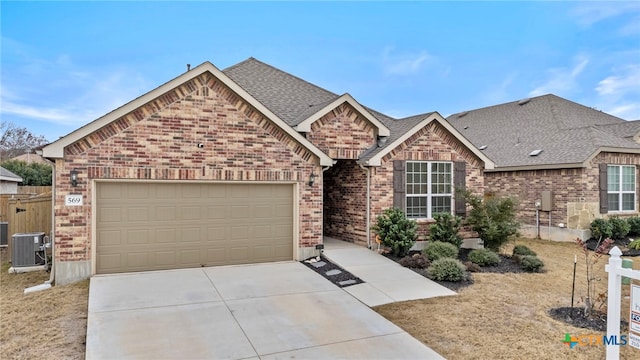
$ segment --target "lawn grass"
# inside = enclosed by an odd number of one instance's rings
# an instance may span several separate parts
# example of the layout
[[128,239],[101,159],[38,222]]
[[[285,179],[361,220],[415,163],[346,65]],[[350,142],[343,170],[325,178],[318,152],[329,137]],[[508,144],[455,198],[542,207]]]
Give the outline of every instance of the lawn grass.
[[[576,244],[522,239],[516,242],[528,246],[545,262],[545,273],[496,274],[492,273],[473,273],[475,282],[472,286],[462,289],[457,296],[436,298],[384,305],[374,309],[379,313],[448,359],[604,359],[605,346],[577,346],[571,349],[561,341],[567,332],[573,336],[591,334],[605,335],[601,332],[577,328],[551,318],[547,313],[551,308],[570,306],[574,255],[578,255],[576,287],[576,307],[584,306],[582,299],[586,292],[586,283],[584,255]],[[606,291],[607,281],[604,265],[609,257],[605,256],[595,266],[602,280],[597,283],[598,292]],[[626,346],[621,346],[621,359],[640,359],[640,350]],[[622,319],[629,319],[629,286],[623,286],[623,292]],[[634,269],[640,268],[640,258],[634,262]],[[512,243],[503,250],[509,254],[513,247]]]
[[33,286],[38,285],[49,279],[50,274],[44,271],[16,274],[8,274],[9,265],[7,261],[4,247],[1,254],[0,279],[0,359],[35,359],[39,358],[60,359],[85,359],[85,346],[88,294],[88,280],[65,286],[55,286],[51,289],[24,295],[24,289]]
[[[538,274],[516,274],[474,273],[475,284],[462,290],[455,296],[390,304],[374,308],[381,314],[448,359],[604,359],[604,346],[593,347],[579,346],[570,349],[561,342],[566,332],[572,335],[602,333],[576,328],[551,318],[548,314],[550,308],[570,305],[573,262],[574,255],[578,255],[578,273],[576,291],[576,306],[581,307],[586,286],[584,257],[576,244],[529,240],[518,240],[518,244],[524,244],[532,248],[545,263],[546,272]],[[7,274],[9,266],[3,258],[0,274],[0,359],[30,359],[44,357],[55,359],[81,359],[85,357],[85,345],[88,292],[88,280],[71,285],[55,286],[49,290],[24,295],[23,290],[28,287],[41,284],[50,277],[45,271],[23,274]],[[640,359],[640,350],[623,345],[621,352],[621,359]],[[597,285],[600,291],[606,290],[605,256],[596,267],[602,279]],[[629,298],[622,305],[622,319],[628,319]],[[634,269],[640,269],[640,258],[634,261]],[[629,294],[629,286],[623,286],[623,296]],[[504,249],[509,252],[511,247]]]

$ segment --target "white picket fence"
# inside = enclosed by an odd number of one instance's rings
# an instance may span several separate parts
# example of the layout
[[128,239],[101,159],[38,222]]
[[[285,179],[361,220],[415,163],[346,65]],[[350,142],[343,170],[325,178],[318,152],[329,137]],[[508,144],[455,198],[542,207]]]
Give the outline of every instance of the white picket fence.
[[[605,267],[605,271],[608,272],[608,301],[607,324],[607,331],[606,336],[614,336],[614,339],[620,339],[620,324],[621,302],[621,285],[623,276],[634,279],[640,280],[640,271],[638,271],[626,268],[622,268],[621,250],[616,246],[609,251],[610,257],[608,264]],[[606,360],[618,360],[620,355],[620,346],[606,346]]]

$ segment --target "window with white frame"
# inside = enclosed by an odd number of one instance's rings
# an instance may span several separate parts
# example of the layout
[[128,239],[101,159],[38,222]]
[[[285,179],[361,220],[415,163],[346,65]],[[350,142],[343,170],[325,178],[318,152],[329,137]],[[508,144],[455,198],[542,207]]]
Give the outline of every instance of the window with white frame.
[[607,165],[607,172],[608,200],[608,212],[623,211],[636,211],[636,167],[632,165]]
[[406,215],[410,218],[432,218],[434,214],[444,212],[451,213],[452,209],[453,183],[453,167],[451,162],[436,162],[406,161]]

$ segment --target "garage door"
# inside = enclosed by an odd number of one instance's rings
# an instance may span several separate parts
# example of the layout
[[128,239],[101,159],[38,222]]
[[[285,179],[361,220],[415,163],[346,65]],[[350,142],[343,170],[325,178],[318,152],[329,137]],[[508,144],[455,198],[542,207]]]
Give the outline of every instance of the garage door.
[[97,184],[96,205],[96,269],[97,273],[111,273],[264,262],[291,260],[293,256],[293,184],[237,184],[106,182]]

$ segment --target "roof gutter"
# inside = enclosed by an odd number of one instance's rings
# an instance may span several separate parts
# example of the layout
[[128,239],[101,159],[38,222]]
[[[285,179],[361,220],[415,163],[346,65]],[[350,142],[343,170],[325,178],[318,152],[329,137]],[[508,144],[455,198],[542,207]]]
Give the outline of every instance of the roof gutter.
[[626,148],[604,147],[600,147],[595,151],[583,162],[550,164],[528,165],[506,166],[497,166],[492,169],[486,169],[485,172],[519,171],[549,170],[575,168],[584,168],[589,167],[590,162],[598,155],[603,152],[621,153],[640,154],[640,148]]

